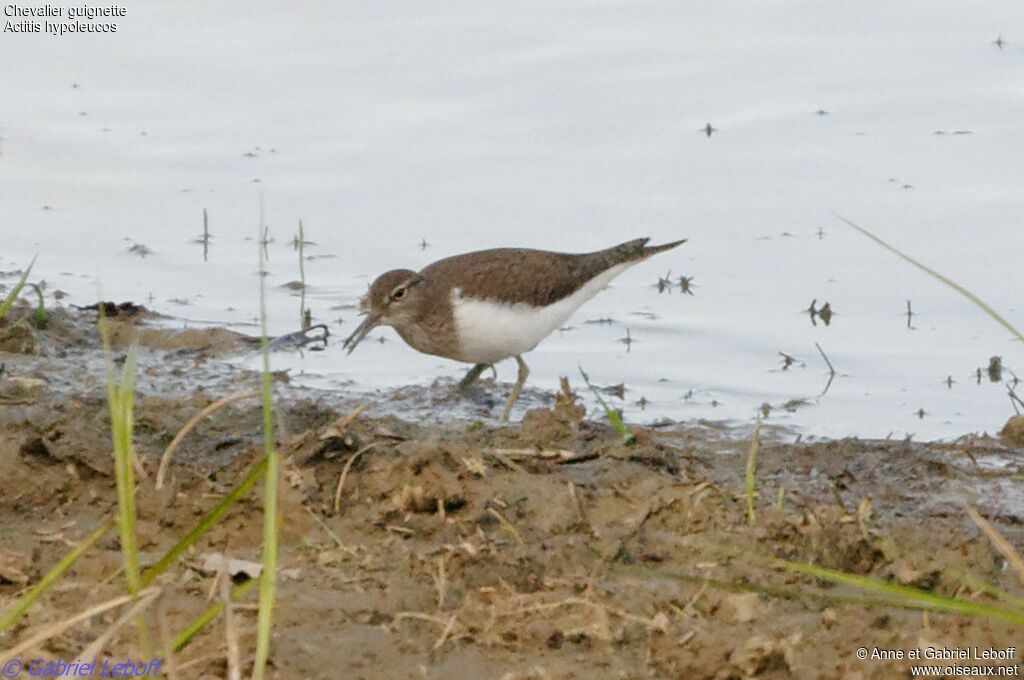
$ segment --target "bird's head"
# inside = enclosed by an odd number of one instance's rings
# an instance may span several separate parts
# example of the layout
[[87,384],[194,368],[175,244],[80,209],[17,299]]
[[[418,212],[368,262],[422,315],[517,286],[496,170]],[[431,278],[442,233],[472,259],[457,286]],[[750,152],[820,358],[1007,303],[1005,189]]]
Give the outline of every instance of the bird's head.
[[345,341],[343,346],[350,354],[363,338],[374,328],[381,325],[400,326],[411,320],[415,303],[422,293],[419,285],[423,279],[419,274],[410,270],[396,269],[380,275],[371,285],[367,293],[361,300],[361,309],[366,318]]

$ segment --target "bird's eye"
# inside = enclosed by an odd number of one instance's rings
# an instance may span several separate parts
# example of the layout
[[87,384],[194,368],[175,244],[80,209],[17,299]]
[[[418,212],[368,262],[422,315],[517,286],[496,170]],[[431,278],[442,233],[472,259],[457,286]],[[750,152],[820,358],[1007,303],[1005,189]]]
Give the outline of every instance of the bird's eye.
[[404,298],[406,294],[406,288],[402,287],[396,289],[392,294],[392,300],[400,300]]

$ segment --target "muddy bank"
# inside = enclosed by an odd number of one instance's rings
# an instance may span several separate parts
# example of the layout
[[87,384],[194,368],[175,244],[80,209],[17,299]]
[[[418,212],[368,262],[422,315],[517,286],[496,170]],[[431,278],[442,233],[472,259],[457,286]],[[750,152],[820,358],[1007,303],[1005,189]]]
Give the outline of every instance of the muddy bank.
[[[966,515],[962,504],[971,503],[1018,549],[1024,546],[1023,450],[1015,439],[967,438],[952,444],[848,440],[805,443],[784,432],[767,430],[760,455],[756,522],[749,524],[742,489],[749,434],[709,422],[635,431],[637,443],[628,447],[605,423],[589,421],[570,389],[511,426],[464,420],[429,426],[388,415],[363,397],[294,390],[278,375],[275,421],[285,470],[282,494],[282,571],[272,657],[274,678],[337,678],[507,677],[866,678],[907,677],[908,661],[859,660],[857,649],[1004,648],[1019,644],[1021,629],[1008,623],[846,601],[856,592],[771,567],[772,557],[805,562],[990,603],[980,583],[1024,596],[1012,570]],[[55,310],[42,330],[21,310],[0,329],[0,480],[0,610],[114,512],[115,496],[104,390],[104,362],[92,311]],[[254,399],[241,399],[213,413],[182,440],[161,491],[153,485],[159,458],[186,422],[217,399],[254,388],[258,376],[224,368],[224,354],[251,351],[249,339],[222,329],[174,330],[134,317],[111,320],[116,359],[134,339],[141,344],[135,440],[142,470],[138,494],[140,547],[147,562],[157,560],[260,460],[260,410]],[[208,606],[216,577],[203,562],[213,553],[259,562],[262,522],[259,485],[181,562],[157,580],[161,595],[145,613],[152,629],[176,635]],[[120,550],[113,532],[80,560],[69,575],[0,640],[6,649],[43,627],[124,592]],[[226,628],[220,618],[172,658],[180,677],[226,677]],[[45,658],[74,658],[121,614],[116,610],[71,628],[32,653]],[[235,613],[243,656],[253,648],[255,616],[252,593]],[[103,646],[107,658],[142,658],[129,625]]]

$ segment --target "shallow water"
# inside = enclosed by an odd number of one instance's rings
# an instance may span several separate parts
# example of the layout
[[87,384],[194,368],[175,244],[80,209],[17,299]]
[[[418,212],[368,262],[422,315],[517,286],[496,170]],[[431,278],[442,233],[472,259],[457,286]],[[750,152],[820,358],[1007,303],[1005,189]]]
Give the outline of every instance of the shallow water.
[[[1019,160],[1024,146],[1024,6],[1010,1],[987,3],[762,3],[522,3],[507,8],[450,3],[313,3],[304,13],[273,3],[169,4],[130,9],[113,36],[4,35],[0,43],[0,206],[0,270],[14,270],[39,253],[35,274],[73,303],[131,299],[188,321],[251,323],[257,313],[257,227],[262,209],[271,234],[268,310],[273,334],[297,328],[299,300],[283,285],[300,277],[292,240],[301,217],[307,234],[307,303],[339,340],[358,322],[353,306],[375,274],[393,267],[417,268],[458,251],[513,245],[575,251],[601,248],[637,236],[690,242],[625,273],[528,357],[532,386],[552,390],[581,364],[598,385],[624,384],[628,419],[751,419],[760,405],[810,400],[792,413],[776,408],[769,419],[821,435],[948,437],[998,428],[1013,411],[1004,384],[974,377],[994,354],[1017,370],[1024,348],[962,298],[834,219],[840,212],[969,287],[1020,328],[1024,322],[1019,296],[1024,238]],[[273,365],[312,385],[371,391],[459,376],[462,365],[416,354],[388,329],[347,357],[335,341],[324,352],[276,353]],[[693,296],[658,292],[655,283],[667,274],[693,276]],[[830,326],[813,325],[806,309],[814,299],[836,311]],[[205,262],[199,237],[205,208],[212,237]],[[840,374],[822,396],[829,374],[817,342]],[[500,380],[514,379],[514,365],[501,364]],[[144,258],[128,249],[137,242],[153,251]],[[799,360],[784,371],[780,351]],[[907,328],[907,299],[916,315]]]

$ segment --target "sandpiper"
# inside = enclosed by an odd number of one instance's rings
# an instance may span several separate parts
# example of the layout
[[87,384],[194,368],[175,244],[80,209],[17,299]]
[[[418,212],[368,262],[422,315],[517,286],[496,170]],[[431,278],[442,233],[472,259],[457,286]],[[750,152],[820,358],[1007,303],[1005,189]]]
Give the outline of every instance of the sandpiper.
[[506,422],[512,407],[520,395],[529,371],[521,355],[531,350],[552,331],[562,326],[572,313],[626,269],[658,253],[670,250],[685,242],[681,240],[657,246],[647,246],[648,238],[639,238],[594,253],[570,254],[530,249],[502,248],[461,254],[436,261],[419,272],[403,269],[390,270],[374,280],[360,305],[366,317],[343,344],[350,354],[370,330],[380,325],[391,325],[408,345],[421,352],[474,364],[457,388],[463,392],[490,366],[511,356],[518,362],[518,377],[500,417]]

